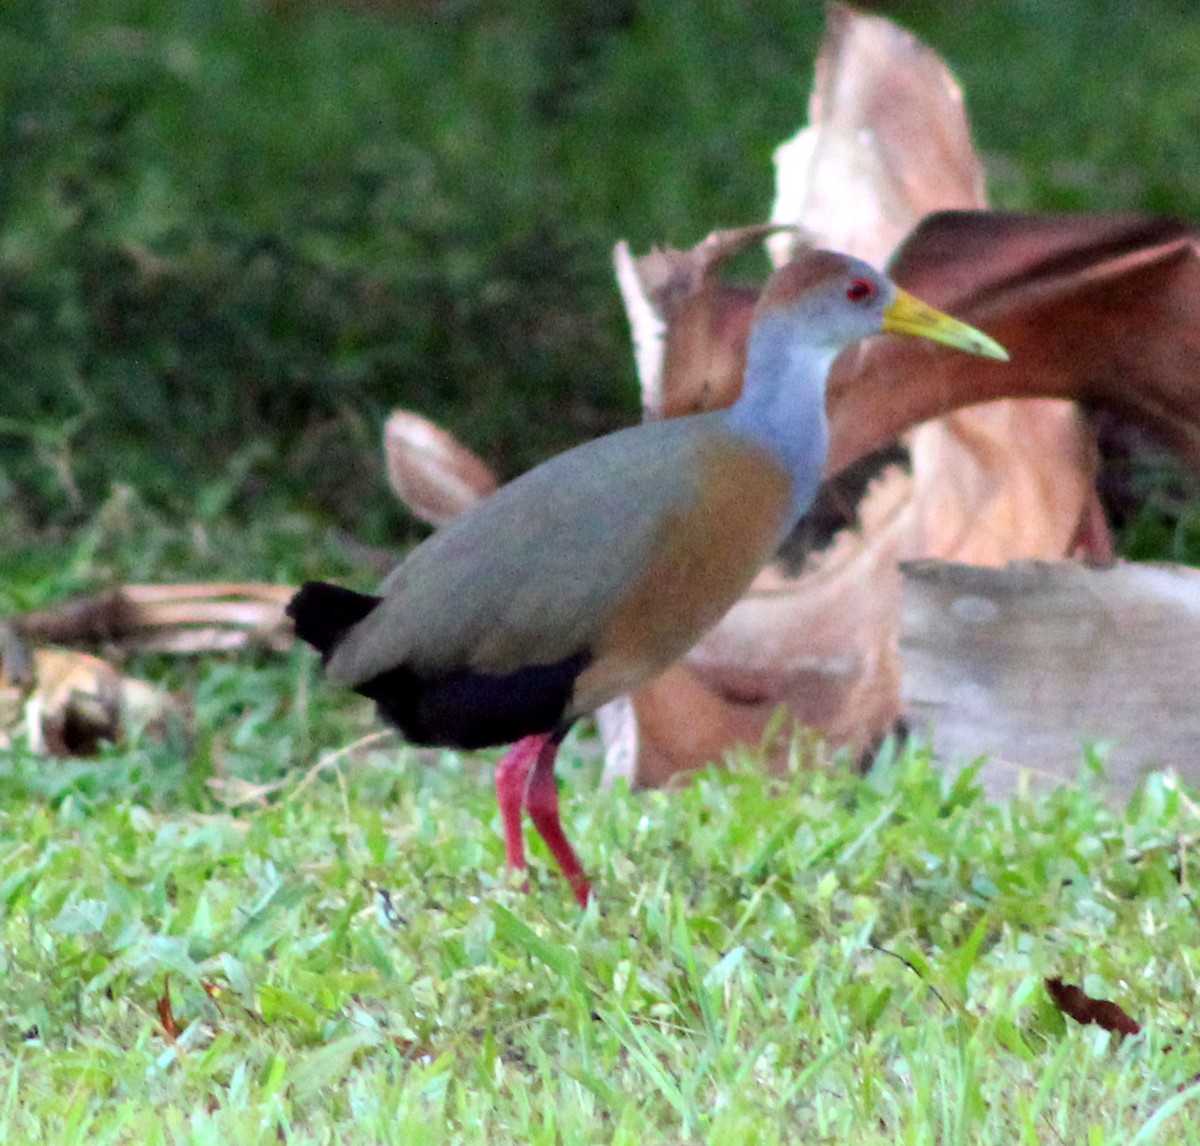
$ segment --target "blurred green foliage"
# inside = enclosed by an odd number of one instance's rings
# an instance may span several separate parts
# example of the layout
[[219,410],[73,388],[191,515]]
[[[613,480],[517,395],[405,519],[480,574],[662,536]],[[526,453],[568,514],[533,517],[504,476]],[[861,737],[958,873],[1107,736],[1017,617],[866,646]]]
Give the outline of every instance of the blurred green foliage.
[[[400,519],[380,476],[378,426],[391,405],[413,406],[450,425],[507,474],[637,414],[629,345],[608,262],[613,241],[690,243],[712,227],[761,219],[772,194],[771,150],[801,123],[823,16],[819,4],[774,0],[755,5],[654,0],[466,0],[354,7],[330,2],[242,3],[31,0],[0,13],[0,499],[10,517],[35,526],[81,519],[124,484],[166,513],[192,514],[199,499],[246,518],[270,504],[309,505],[364,536],[382,538]],[[890,5],[887,12],[942,50],[961,75],[998,202],[1006,206],[1142,208],[1200,216],[1200,155],[1189,81],[1200,61],[1200,25],[1166,3],[978,3]]]

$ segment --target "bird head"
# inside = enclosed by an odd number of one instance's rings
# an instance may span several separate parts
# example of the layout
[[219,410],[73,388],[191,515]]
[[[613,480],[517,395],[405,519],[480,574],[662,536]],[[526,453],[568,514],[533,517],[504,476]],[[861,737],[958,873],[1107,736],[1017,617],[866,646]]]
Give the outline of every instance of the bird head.
[[858,258],[826,250],[808,250],[770,278],[756,306],[756,323],[784,321],[797,338],[810,345],[834,352],[853,342],[877,333],[895,333],[923,337],[978,355],[1007,361],[1008,355],[1000,345],[980,331],[925,304],[893,283],[889,278]]

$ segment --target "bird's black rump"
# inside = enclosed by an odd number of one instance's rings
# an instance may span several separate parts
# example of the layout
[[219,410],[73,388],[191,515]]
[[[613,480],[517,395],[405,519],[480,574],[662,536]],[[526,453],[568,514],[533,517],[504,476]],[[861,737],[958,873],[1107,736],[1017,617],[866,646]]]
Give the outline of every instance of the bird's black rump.
[[334,649],[346,631],[365,618],[382,599],[324,582],[306,582],[286,606],[286,613],[293,620],[296,634],[321,653],[323,662],[327,662]]
[[381,717],[399,728],[407,740],[415,744],[473,749],[511,743],[526,736],[567,729],[562,720],[576,680],[592,659],[590,653],[582,652],[551,664],[528,666],[500,676],[467,669],[457,669],[435,675],[423,675],[402,664],[355,687],[355,691],[376,701]]

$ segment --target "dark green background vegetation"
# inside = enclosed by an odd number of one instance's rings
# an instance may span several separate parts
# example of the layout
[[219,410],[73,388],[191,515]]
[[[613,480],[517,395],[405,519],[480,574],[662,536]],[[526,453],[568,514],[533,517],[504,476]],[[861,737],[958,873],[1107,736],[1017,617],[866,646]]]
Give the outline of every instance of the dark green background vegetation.
[[[415,407],[450,425],[506,474],[637,415],[631,356],[609,262],[613,241],[690,243],[713,227],[762,219],[772,196],[771,150],[802,123],[823,10],[803,0],[705,4],[611,0],[341,4],[34,0],[4,5],[0,25],[0,504],[12,530],[78,525],[125,485],[147,506],[182,519],[201,511],[245,520],[280,506],[303,507],[368,539],[396,540],[407,526],[382,482],[377,431],[390,406]],[[1134,208],[1200,217],[1200,137],[1193,83],[1200,57],[1200,22],[1170,3],[1070,2],[1052,5],[967,1],[877,5],[942,51],[960,75],[997,204],[1031,209]]]

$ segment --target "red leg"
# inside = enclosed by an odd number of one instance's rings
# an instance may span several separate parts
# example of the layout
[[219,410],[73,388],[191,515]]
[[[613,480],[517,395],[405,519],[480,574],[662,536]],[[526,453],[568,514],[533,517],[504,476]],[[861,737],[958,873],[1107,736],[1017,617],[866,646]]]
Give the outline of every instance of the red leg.
[[522,811],[530,771],[549,737],[543,735],[527,737],[516,743],[497,764],[495,775],[495,787],[503,824],[507,862],[510,869],[523,871],[526,867],[522,833]]
[[525,792],[525,805],[536,828],[546,843],[569,883],[580,906],[586,907],[591,891],[581,865],[563,830],[560,819],[557,787],[554,772],[554,765],[559,743],[551,737],[536,738],[540,743],[533,769],[529,775]]

